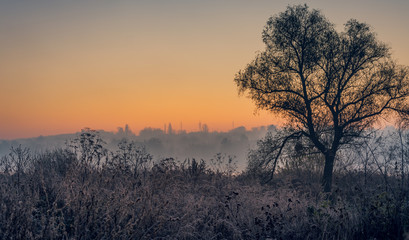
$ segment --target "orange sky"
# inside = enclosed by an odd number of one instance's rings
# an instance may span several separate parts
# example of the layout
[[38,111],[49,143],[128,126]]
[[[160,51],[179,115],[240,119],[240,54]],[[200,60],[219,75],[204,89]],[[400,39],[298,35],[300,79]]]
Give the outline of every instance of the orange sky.
[[[111,131],[128,123],[136,132],[146,127],[161,128],[170,122],[178,130],[183,123],[183,130],[197,131],[199,122],[208,123],[210,130],[229,130],[233,125],[251,127],[277,123],[277,119],[264,111],[254,116],[254,105],[246,97],[239,97],[233,80],[235,73],[252,60],[257,50],[262,50],[261,32],[269,16],[283,11],[288,4],[303,3],[295,1],[194,1],[190,0],[100,1],[93,0],[75,1],[28,0],[24,1],[5,0],[0,2],[0,139],[8,139],[75,132],[84,127]],[[351,17],[371,24],[380,39],[390,45],[394,56],[400,64],[409,65],[409,29],[406,25],[409,21],[409,2],[405,0],[395,1],[331,1],[318,0],[307,2],[310,7],[321,9],[326,16],[340,28]]]

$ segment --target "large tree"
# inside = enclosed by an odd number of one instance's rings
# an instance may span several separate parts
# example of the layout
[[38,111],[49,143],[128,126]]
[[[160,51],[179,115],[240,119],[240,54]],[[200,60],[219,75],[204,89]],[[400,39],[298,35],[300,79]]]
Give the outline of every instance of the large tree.
[[368,25],[352,19],[345,24],[343,32],[338,32],[332,24],[317,10],[311,10],[305,5],[288,6],[285,11],[269,19],[262,33],[262,39],[266,46],[245,69],[237,73],[235,80],[240,93],[247,93],[259,109],[265,109],[286,118],[287,127],[290,131],[283,141],[282,147],[290,139],[305,139],[326,158],[322,181],[325,192],[331,191],[334,162],[338,150],[362,136],[365,129],[372,126],[380,118],[392,116],[408,116],[409,108],[407,101],[409,90],[408,68],[398,65],[391,59],[389,49],[385,44],[377,40],[376,35]]

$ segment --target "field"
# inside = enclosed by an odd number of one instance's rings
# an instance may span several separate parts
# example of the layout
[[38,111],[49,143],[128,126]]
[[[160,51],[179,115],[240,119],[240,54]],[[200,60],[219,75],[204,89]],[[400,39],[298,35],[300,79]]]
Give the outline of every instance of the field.
[[143,147],[125,140],[121,142],[116,152],[107,152],[99,142],[97,135],[83,133],[82,137],[65,149],[61,149],[35,154],[23,147],[12,148],[10,154],[2,158],[0,169],[0,236],[4,239],[405,239],[409,230],[409,211],[407,175],[401,176],[397,159],[398,150],[389,147],[389,152],[372,149],[377,156],[383,151],[383,155],[390,157],[389,161],[385,158],[382,165],[373,165],[369,160],[354,168],[336,166],[332,193],[323,193],[320,181],[322,168],[318,156],[315,162],[304,158],[298,160],[298,164],[282,164],[271,181],[265,183],[260,173],[250,171],[236,172],[233,158],[219,153],[209,161],[190,159],[181,162],[171,158],[155,160]]

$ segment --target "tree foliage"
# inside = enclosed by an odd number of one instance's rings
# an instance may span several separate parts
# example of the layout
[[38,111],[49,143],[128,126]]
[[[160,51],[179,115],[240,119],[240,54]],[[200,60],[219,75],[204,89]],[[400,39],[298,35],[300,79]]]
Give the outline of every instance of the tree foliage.
[[343,32],[338,32],[319,10],[310,10],[306,5],[288,6],[285,11],[269,19],[262,33],[262,39],[266,46],[246,68],[237,73],[235,80],[240,93],[247,93],[259,109],[266,109],[287,119],[288,138],[307,138],[317,150],[325,156],[323,183],[325,191],[331,191],[332,174],[336,153],[341,147],[351,143],[362,135],[364,130],[374,125],[378,119],[395,115],[408,116],[409,110],[407,99],[409,95],[408,68],[397,64],[392,60],[388,46],[379,41],[369,25],[352,19],[345,24]]

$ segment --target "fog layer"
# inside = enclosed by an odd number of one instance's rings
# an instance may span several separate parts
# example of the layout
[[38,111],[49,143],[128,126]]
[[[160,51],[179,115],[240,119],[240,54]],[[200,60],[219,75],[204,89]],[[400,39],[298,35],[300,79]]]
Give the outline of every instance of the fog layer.
[[[171,157],[181,161],[194,158],[198,160],[202,159],[207,162],[219,153],[226,156],[233,156],[237,164],[238,170],[243,170],[246,166],[247,154],[250,148],[254,147],[259,139],[265,136],[268,131],[274,131],[276,127],[272,125],[268,127],[259,127],[248,130],[243,127],[238,127],[227,132],[209,132],[207,127],[203,127],[201,131],[196,132],[174,131],[168,128],[164,130],[160,129],[148,128],[142,129],[138,135],[134,134],[127,125],[125,128],[119,127],[117,132],[98,131],[99,135],[105,142],[104,147],[112,151],[116,150],[119,142],[125,138],[130,141],[134,141],[141,145],[145,146],[147,150],[156,160]],[[10,140],[0,140],[0,157],[9,153],[11,147],[21,146],[29,148],[33,152],[41,152],[58,148],[65,148],[69,142],[77,137],[78,133],[51,136],[42,136],[33,138]]]

